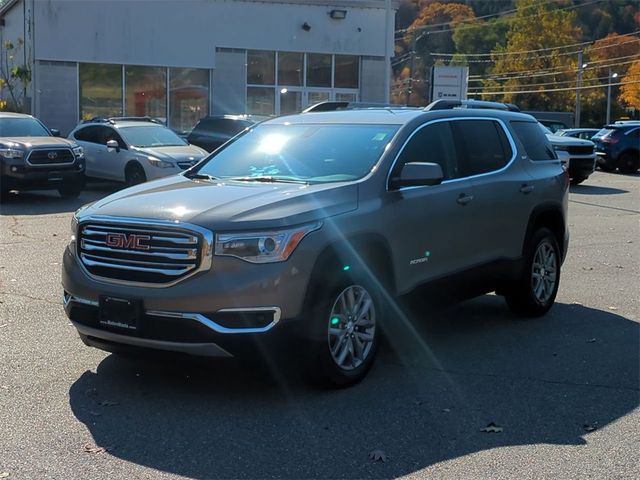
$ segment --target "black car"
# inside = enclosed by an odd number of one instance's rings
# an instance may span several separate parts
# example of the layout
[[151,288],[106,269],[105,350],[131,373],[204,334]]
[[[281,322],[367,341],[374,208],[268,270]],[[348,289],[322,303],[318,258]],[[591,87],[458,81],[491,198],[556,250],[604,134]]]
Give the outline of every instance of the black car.
[[11,190],[57,189],[61,196],[75,198],[80,194],[85,182],[85,160],[83,148],[74,141],[56,137],[60,135],[57,130],[49,130],[37,119],[29,115],[18,113],[1,112],[0,117],[0,192],[3,197]]
[[203,148],[209,152],[213,151],[245,129],[257,123],[246,115],[224,115],[222,116],[209,116],[201,119],[187,137],[188,143]]
[[640,121],[621,121],[607,125],[598,132],[592,139],[595,144],[597,159],[597,164],[603,171],[613,171],[617,168],[621,173],[630,174],[637,172],[640,167]]

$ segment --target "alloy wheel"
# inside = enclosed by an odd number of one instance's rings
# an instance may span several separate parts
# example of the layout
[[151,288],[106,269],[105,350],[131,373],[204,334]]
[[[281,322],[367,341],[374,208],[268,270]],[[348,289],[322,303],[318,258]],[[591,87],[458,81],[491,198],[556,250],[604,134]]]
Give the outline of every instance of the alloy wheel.
[[543,305],[547,303],[552,297],[555,289],[557,278],[557,256],[554,248],[549,241],[543,241],[538,247],[535,253],[532,268],[532,273],[531,284],[533,293],[536,301]]

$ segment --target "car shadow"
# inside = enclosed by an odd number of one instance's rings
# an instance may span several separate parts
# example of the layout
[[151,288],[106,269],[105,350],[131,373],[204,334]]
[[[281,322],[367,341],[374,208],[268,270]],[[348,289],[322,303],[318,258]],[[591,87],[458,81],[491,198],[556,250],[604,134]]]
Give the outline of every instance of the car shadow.
[[[410,314],[425,320],[390,339],[368,377],[360,384],[345,390],[324,391],[307,386],[299,377],[277,370],[267,376],[264,369],[252,370],[232,360],[207,365],[191,361],[132,360],[110,355],[99,364],[95,373],[87,371],[69,389],[70,406],[76,418],[87,426],[97,445],[107,448],[109,454],[126,461],[191,478],[387,478],[409,474],[442,461],[497,447],[539,444],[584,445],[589,431],[609,425],[638,407],[640,345],[638,324],[619,315],[578,305],[558,304],[543,318],[528,320],[514,319],[498,296],[488,295],[433,316],[415,311]],[[379,448],[390,457],[386,463],[370,461],[367,454]],[[481,432],[491,421],[503,428],[501,433]]]
[[66,199],[61,197],[56,190],[46,190],[19,192],[11,192],[4,198],[0,201],[0,216],[25,215],[38,215],[74,212],[83,205],[100,199],[112,193],[121,187],[113,183],[89,183],[77,199]]
[[609,187],[605,187],[589,185],[580,184],[578,185],[574,185],[570,187],[570,192],[574,194],[593,195],[611,195],[629,193],[629,191],[621,189]]

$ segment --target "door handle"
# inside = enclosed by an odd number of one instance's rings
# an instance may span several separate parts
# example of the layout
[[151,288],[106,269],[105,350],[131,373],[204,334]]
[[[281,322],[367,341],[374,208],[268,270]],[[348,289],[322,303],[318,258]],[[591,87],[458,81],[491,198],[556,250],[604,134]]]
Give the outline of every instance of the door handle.
[[520,189],[520,192],[524,194],[526,194],[530,193],[534,190],[534,186],[529,184],[523,184]]
[[461,193],[457,200],[457,203],[461,205],[466,205],[472,201],[474,197],[473,196],[473,195]]

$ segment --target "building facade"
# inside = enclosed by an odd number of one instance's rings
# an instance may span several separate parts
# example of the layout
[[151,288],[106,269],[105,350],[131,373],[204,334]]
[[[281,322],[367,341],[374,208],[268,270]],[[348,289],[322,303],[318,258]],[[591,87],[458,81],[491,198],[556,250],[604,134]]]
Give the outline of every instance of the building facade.
[[49,126],[68,132],[81,120],[100,116],[151,116],[164,120],[172,129],[188,131],[198,119],[208,114],[234,114],[275,115],[291,113],[322,100],[342,100],[372,102],[388,102],[391,55],[393,51],[394,4],[389,0],[296,1],[276,0],[8,0],[0,9],[0,41],[24,39],[22,55],[32,71],[27,104],[35,115]]

